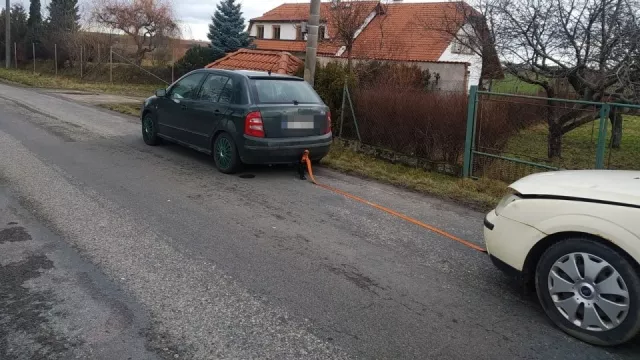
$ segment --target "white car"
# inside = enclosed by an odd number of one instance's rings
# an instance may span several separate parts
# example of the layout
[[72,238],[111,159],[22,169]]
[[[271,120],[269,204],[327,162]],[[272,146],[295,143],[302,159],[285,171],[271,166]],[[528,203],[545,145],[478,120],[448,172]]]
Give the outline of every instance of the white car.
[[605,346],[621,344],[633,338],[640,330],[640,171],[616,171],[594,170],[590,171],[563,171],[542,173],[528,176],[512,184],[509,193],[485,219],[484,234],[487,250],[494,264],[503,270],[517,274],[524,283],[535,288],[540,302],[548,317],[560,328],[572,336],[592,344]]

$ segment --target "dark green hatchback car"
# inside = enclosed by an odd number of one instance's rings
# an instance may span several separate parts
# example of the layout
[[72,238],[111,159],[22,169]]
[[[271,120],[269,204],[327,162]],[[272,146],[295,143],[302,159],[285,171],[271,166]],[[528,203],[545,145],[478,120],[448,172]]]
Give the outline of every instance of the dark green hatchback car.
[[141,114],[143,140],[149,145],[155,145],[164,139],[213,155],[216,166],[222,173],[234,173],[243,164],[279,164],[299,162],[305,149],[309,149],[311,161],[316,161],[327,155],[332,140],[331,127],[331,115],[329,110],[311,86],[298,77],[278,75],[265,72],[234,70],[202,69],[188,73],[166,89],[158,90],[156,95],[145,100]]

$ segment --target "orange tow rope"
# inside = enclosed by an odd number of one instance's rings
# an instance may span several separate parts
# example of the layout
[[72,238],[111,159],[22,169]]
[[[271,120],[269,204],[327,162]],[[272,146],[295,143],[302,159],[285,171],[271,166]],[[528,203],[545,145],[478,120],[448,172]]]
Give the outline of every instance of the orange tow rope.
[[305,150],[302,157],[301,163],[307,164],[306,165],[310,180],[314,184],[321,187],[336,193],[370,206],[395,216],[421,227],[455,241],[475,250],[485,253],[487,250],[471,242],[462,239],[445,231],[424,223],[420,221],[378,204],[369,201],[330,186],[318,183],[313,175],[311,163],[309,156],[309,151]]

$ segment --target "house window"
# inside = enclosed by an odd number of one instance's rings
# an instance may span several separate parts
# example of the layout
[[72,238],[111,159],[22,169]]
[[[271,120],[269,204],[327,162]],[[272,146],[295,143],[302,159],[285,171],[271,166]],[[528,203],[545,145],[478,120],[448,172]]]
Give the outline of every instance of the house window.
[[318,39],[321,40],[325,38],[325,26],[319,26],[318,31]]
[[471,55],[474,53],[472,48],[467,45],[470,43],[468,38],[466,37],[459,37],[461,38],[457,38],[452,41],[452,53],[457,54]]
[[256,28],[257,32],[257,36],[255,36],[259,39],[264,39],[264,26],[262,25],[257,25]]
[[273,39],[280,39],[281,35],[281,30],[279,25],[274,25],[273,28]]

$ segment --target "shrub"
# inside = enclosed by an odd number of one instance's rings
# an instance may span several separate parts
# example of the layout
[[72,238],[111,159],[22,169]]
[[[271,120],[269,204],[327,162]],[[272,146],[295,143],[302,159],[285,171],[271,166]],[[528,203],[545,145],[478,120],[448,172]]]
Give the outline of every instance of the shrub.
[[198,45],[189,49],[181,59],[176,62],[175,69],[177,77],[181,76],[193,70],[203,68],[210,63],[222,57],[215,52],[211,47],[203,47]]

